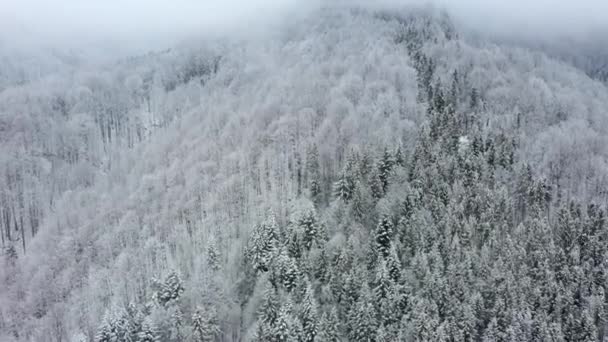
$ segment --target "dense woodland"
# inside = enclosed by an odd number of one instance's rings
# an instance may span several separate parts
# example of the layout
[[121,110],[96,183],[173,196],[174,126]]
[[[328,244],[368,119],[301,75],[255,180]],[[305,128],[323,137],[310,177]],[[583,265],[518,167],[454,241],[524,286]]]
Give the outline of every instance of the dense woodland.
[[467,39],[443,12],[431,9],[326,8],[286,23],[280,32],[239,39],[205,41],[96,66],[57,65],[52,73],[29,78],[4,65],[0,101],[0,225],[2,252],[0,271],[0,341],[140,342],[163,341],[608,341],[608,225],[605,218],[608,190],[608,86],[574,66],[527,47]]

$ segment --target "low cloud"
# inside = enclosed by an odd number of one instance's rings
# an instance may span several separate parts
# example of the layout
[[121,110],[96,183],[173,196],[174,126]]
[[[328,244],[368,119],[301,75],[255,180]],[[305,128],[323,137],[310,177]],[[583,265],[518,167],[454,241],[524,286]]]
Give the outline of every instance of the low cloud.
[[[166,39],[180,35],[214,33],[236,30],[254,30],[288,13],[308,11],[321,5],[356,2],[346,0],[143,0],[4,0],[0,8],[0,28],[4,35],[16,40],[29,35],[49,42],[109,39]],[[525,35],[533,37],[569,35],[567,36],[585,35],[591,32],[608,32],[608,1],[602,0],[386,0],[361,0],[359,4],[394,5],[429,4],[447,9],[460,25],[475,30],[503,35]]]

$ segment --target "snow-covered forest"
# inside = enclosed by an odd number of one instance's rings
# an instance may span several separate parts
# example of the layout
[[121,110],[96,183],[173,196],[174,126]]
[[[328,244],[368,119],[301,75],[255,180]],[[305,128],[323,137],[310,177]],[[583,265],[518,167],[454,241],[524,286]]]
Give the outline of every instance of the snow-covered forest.
[[36,57],[0,52],[0,341],[100,342],[255,341],[608,341],[608,225],[605,212],[608,198],[608,71],[590,56],[541,47],[466,36],[442,9],[408,7],[397,9],[328,6],[284,22],[277,32],[235,39],[207,39],[109,62],[87,63],[77,54],[38,51]]

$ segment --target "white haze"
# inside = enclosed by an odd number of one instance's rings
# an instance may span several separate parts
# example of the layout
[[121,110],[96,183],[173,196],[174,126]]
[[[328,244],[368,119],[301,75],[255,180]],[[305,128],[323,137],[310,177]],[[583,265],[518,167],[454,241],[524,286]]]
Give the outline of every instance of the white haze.
[[[166,42],[183,36],[220,33],[230,31],[248,32],[257,30],[278,19],[310,10],[322,5],[341,3],[338,0],[102,0],[2,0],[0,6],[0,31],[4,33],[4,40],[16,43],[27,38],[50,45],[68,42],[72,44],[110,42]],[[363,4],[387,5],[428,4],[445,8],[462,25],[481,32],[512,36],[524,35],[528,38],[538,38],[546,35],[559,36],[579,36],[608,30],[608,2],[601,0],[398,0],[370,1],[362,0]],[[353,3],[347,0],[342,2]]]

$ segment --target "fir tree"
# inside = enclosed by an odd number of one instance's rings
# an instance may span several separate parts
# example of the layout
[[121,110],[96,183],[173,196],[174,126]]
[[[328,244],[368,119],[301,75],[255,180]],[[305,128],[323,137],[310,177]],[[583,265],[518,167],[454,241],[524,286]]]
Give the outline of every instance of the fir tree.
[[284,305],[280,310],[277,316],[273,331],[272,341],[281,342],[297,341],[291,329],[292,322],[293,318],[291,317],[290,310],[289,306]]
[[323,314],[319,322],[319,330],[315,340],[317,342],[340,342],[340,322],[338,318],[337,311],[333,306],[330,311]]
[[204,309],[200,308],[195,311],[192,317],[192,326],[194,341],[199,342],[206,342],[213,341],[220,331],[215,312],[215,310],[211,309]]
[[280,280],[283,286],[289,291],[295,288],[299,273],[297,265],[293,258],[290,257],[285,250],[282,250],[279,255],[278,260],[279,269],[278,270],[280,273]]
[[317,146],[313,145],[307,152],[307,158],[306,163],[309,182],[309,189],[313,200],[317,205],[319,201],[321,193],[321,176],[319,160],[319,154]]
[[334,184],[334,196],[335,198],[344,202],[348,202],[352,198],[352,194],[353,190],[349,181],[344,171],[340,176],[338,180]]
[[179,300],[181,294],[184,290],[181,280],[179,276],[176,272],[171,272],[165,279],[164,283],[160,287],[160,288],[156,294],[156,298],[159,304],[165,306],[175,301]]
[[220,259],[220,255],[214,240],[212,240],[207,247],[207,257],[208,263],[212,270],[216,271],[220,270],[221,266]]
[[260,341],[271,341],[275,333],[275,326],[278,316],[280,308],[279,296],[274,287],[269,282],[266,287],[263,300],[260,308],[258,312],[258,319],[257,336]]
[[380,256],[387,257],[390,251],[393,232],[393,225],[389,217],[385,216],[381,218],[381,219],[376,228],[374,233],[375,245]]
[[256,226],[249,242],[248,251],[248,255],[251,263],[256,271],[266,272],[274,256],[278,241],[278,229],[276,226],[276,222],[272,214],[263,224]]
[[384,195],[384,189],[383,182],[380,176],[379,170],[377,168],[373,168],[369,174],[368,183],[370,188],[371,194],[373,198],[378,199],[382,198]]
[[380,180],[382,188],[382,192],[384,193],[387,191],[389,178],[394,165],[395,165],[395,161],[393,155],[385,148],[384,152],[378,164],[378,176]]
[[131,334],[132,328],[125,310],[121,309],[116,309],[107,312],[95,338],[96,342],[116,342],[120,341],[131,342]]
[[309,283],[306,287],[305,293],[301,305],[300,315],[303,329],[304,337],[304,342],[313,342],[317,333],[318,325],[316,299],[315,301],[313,290]]
[[371,342],[375,340],[377,325],[375,309],[368,295],[363,294],[357,303],[349,313],[349,335],[352,341],[356,341]]
[[160,338],[157,331],[152,322],[151,322],[149,318],[145,318],[142,323],[142,328],[140,332],[138,333],[137,338],[135,341],[140,342],[159,342]]
[[314,208],[306,211],[302,217],[299,220],[298,224],[303,233],[303,243],[306,250],[310,250],[313,244],[321,241],[321,228],[318,222]]
[[394,157],[395,165],[403,167],[405,167],[405,156],[402,150],[402,146],[403,145],[399,144],[395,152]]

